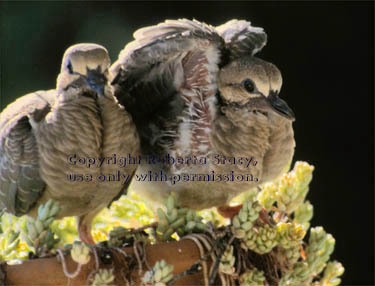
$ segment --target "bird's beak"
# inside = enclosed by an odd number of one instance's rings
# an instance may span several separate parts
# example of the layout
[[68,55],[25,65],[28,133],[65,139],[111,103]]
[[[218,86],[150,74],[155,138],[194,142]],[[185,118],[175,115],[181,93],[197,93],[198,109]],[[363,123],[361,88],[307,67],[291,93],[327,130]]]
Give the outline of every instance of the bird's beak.
[[282,116],[283,116],[290,120],[294,121],[295,119],[295,115],[294,113],[284,100],[281,99],[276,92],[271,91],[271,93],[268,97],[267,99],[273,109]]
[[107,80],[105,76],[98,70],[89,70],[88,68],[87,73],[87,82],[90,88],[100,96],[104,96],[104,88],[107,82]]

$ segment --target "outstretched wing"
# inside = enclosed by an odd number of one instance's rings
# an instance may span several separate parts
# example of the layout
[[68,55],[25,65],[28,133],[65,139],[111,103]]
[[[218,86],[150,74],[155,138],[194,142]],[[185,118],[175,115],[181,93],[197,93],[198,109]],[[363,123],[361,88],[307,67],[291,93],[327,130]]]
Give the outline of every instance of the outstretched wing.
[[187,153],[195,152],[196,147],[203,150],[204,141],[209,142],[204,137],[212,120],[216,89],[216,75],[220,61],[220,56],[224,46],[224,41],[211,26],[195,21],[183,19],[174,21],[169,20],[158,25],[144,28],[134,33],[135,40],[127,45],[111,68],[114,76],[115,95],[132,115],[141,136],[143,152],[151,154],[165,155],[166,150],[171,153],[175,150],[183,150]]
[[48,91],[40,91],[26,95],[18,99],[6,107],[0,115],[0,209],[5,209],[9,212],[16,215],[26,214],[34,205],[43,192],[45,185],[41,178],[39,173],[38,152],[37,142],[33,132],[33,128],[30,121],[31,116],[36,123],[43,119],[50,109],[55,97],[55,90]]
[[135,40],[127,45],[111,68],[114,79],[112,83],[115,88],[115,95],[132,115],[141,137],[142,151],[147,154],[165,155],[169,153],[178,156],[207,156],[211,148],[209,138],[216,112],[217,75],[219,68],[227,63],[231,59],[247,54],[251,55],[264,46],[266,37],[262,29],[252,27],[249,22],[233,20],[217,28],[192,20],[181,19],[179,20],[168,20],[158,25],[140,29],[134,34]]

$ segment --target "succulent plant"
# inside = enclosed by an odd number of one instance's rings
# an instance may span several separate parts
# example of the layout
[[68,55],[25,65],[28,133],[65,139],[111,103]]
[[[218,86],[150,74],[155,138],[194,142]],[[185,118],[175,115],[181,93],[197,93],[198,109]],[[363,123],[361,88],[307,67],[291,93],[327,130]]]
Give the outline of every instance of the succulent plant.
[[195,210],[190,209],[186,208],[180,208],[178,204],[174,194],[172,194],[165,200],[166,212],[160,208],[157,209],[157,214],[159,218],[159,223],[157,229],[159,235],[161,240],[165,241],[171,239],[171,235],[176,232],[179,236],[183,236],[189,233],[197,232],[201,232],[207,230],[207,225],[202,222],[202,217],[198,216]]
[[161,261],[156,262],[152,270],[146,272],[143,277],[142,280],[142,285],[147,286],[166,286],[169,281],[173,278],[173,265],[170,265],[165,262],[165,260],[161,260]]

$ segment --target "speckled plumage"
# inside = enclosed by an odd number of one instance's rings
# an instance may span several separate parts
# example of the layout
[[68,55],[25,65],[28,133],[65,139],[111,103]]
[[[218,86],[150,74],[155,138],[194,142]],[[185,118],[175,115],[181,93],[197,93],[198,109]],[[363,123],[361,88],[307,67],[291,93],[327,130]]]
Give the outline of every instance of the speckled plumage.
[[[254,56],[266,43],[267,37],[262,28],[252,27],[250,23],[242,20],[232,20],[218,27],[213,27],[200,22],[183,19],[167,21],[158,25],[140,29],[134,34],[135,40],[127,45],[111,68],[114,78],[115,96],[122,102],[127,102],[128,110],[133,116],[141,137],[142,155],[148,155],[182,157],[204,157],[208,159],[206,164],[202,165],[197,164],[181,166],[161,164],[143,164],[136,173],[140,175],[151,171],[157,173],[161,170],[170,176],[185,174],[206,174],[213,171],[217,174],[233,173],[242,175],[251,173],[257,180],[242,182],[222,181],[218,182],[194,181],[176,183],[134,180],[131,187],[153,200],[160,201],[170,192],[175,192],[183,206],[199,209],[228,204],[233,197],[258,185],[276,178],[292,159],[295,145],[292,124],[294,114],[284,101],[278,97],[282,82],[280,71],[274,65]],[[214,164],[214,158],[217,154],[228,157],[253,157],[258,163],[245,169],[242,165]]]
[[[56,90],[34,92],[24,96],[8,106],[0,115],[0,201],[6,210],[17,215],[27,214],[35,216],[39,205],[50,199],[60,202],[61,208],[59,218],[67,216],[78,216],[81,239],[93,243],[90,234],[91,222],[95,215],[121,193],[126,191],[128,185],[121,181],[99,182],[96,177],[101,174],[115,174],[119,168],[117,164],[104,164],[100,167],[88,167],[68,160],[69,156],[76,154],[78,158],[93,158],[117,156],[137,155],[139,151],[139,139],[132,118],[113,96],[113,91],[105,79],[108,75],[109,59],[107,52],[103,47],[92,44],[82,44],[71,47],[65,54],[61,72],[58,78]],[[84,174],[92,176],[92,181],[86,182],[68,181],[68,174]],[[136,165],[129,165],[120,169],[123,174],[133,175]],[[102,81],[90,82],[90,70],[95,70],[98,76],[103,75]],[[99,93],[103,83],[103,94]],[[73,72],[68,71],[72,68]]]

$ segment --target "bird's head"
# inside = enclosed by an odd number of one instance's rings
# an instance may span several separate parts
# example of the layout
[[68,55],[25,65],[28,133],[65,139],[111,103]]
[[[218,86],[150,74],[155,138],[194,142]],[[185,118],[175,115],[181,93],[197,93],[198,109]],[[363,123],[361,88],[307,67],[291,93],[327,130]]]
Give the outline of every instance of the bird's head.
[[282,83],[281,73],[276,66],[253,56],[243,57],[230,63],[222,68],[219,75],[219,82],[220,98],[223,106],[230,106],[257,113],[258,112],[268,117],[272,114],[276,114],[293,121],[295,118],[293,111],[289,108],[286,102],[279,98],[279,94]]
[[96,99],[101,96],[106,96],[111,88],[108,83],[110,60],[107,50],[103,47],[96,44],[85,43],[72,46],[66,50],[63,59],[60,73],[57,80],[57,86],[58,94],[63,94],[65,98],[71,98],[79,96],[86,96]]

